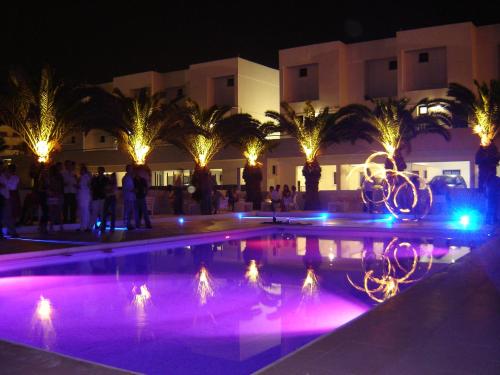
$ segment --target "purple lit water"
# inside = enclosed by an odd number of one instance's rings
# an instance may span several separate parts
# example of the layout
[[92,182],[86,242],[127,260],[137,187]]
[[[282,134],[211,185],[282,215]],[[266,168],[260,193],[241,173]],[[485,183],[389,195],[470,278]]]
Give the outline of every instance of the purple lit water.
[[[325,333],[330,332],[369,310],[376,303],[347,283],[346,272],[355,280],[362,280],[360,254],[368,247],[377,253],[392,239],[384,238],[336,238],[277,233],[267,236],[152,251],[145,248],[143,253],[124,255],[98,253],[95,260],[62,259],[62,263],[0,274],[0,338],[30,345],[108,365],[149,374],[183,373],[226,374],[248,374],[267,365]],[[435,257],[433,271],[470,251],[468,247],[452,245],[444,240],[427,240],[425,246],[420,239],[411,241],[417,248],[428,246]],[[195,276],[203,265],[208,271],[213,285],[213,296],[208,295],[205,304],[197,293],[198,282]],[[309,267],[315,270],[319,285],[316,293],[304,293],[301,287]],[[134,304],[133,289],[146,284],[152,298],[143,305]],[[51,301],[53,311],[49,319],[45,319],[35,310],[41,296]],[[244,277],[251,259],[259,265],[260,281],[254,285]]]

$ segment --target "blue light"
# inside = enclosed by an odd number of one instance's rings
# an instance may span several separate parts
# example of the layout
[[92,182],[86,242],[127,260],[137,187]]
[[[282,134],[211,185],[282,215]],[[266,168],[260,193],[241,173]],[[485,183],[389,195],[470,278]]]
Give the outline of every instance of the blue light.
[[238,219],[242,220],[241,219],[243,218],[243,214],[242,213],[238,213],[237,215]]
[[462,215],[459,220],[460,224],[465,227],[467,227],[470,223],[470,216],[468,215]]
[[475,229],[479,228],[482,221],[482,215],[478,211],[474,210],[469,210],[466,209],[455,212],[454,217],[454,221],[458,224],[460,228],[465,229]]
[[328,213],[321,213],[319,216],[320,218],[324,220],[328,219],[329,215]]
[[182,225],[182,223],[183,225],[185,221],[183,217],[179,217],[181,218],[178,218],[178,223]]
[[390,215],[387,215],[386,220],[390,222],[392,222],[396,219],[395,218],[392,214],[388,214]]

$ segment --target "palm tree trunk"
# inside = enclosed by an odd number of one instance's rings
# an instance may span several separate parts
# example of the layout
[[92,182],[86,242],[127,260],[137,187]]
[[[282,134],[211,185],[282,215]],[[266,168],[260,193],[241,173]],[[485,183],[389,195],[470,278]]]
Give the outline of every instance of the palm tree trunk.
[[475,162],[478,166],[479,171],[478,182],[478,187],[480,191],[484,191],[489,180],[492,176],[496,176],[496,169],[500,159],[499,153],[498,149],[494,143],[489,144],[491,145],[485,147],[481,146],[478,150],[475,157]]
[[200,205],[200,211],[202,215],[208,215],[212,214],[212,205],[211,201],[213,186],[212,176],[208,167],[202,167],[196,164],[192,178],[191,183],[196,189],[192,196],[194,200],[198,201]]
[[322,207],[320,206],[319,193],[319,181],[321,177],[321,168],[317,160],[315,159],[311,162],[306,162],[302,170],[302,173],[305,178],[306,182],[306,187],[304,209],[307,210],[318,210]]
[[260,210],[261,206],[262,196],[261,187],[261,183],[263,178],[262,174],[262,170],[259,165],[251,166],[247,163],[244,168],[243,175],[243,179],[245,180],[246,190],[246,202],[253,202],[253,210]]

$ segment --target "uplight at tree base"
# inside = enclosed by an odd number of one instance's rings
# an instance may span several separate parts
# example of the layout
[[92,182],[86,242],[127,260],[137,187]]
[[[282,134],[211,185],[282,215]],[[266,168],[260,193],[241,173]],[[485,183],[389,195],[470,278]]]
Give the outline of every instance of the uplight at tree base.
[[50,152],[51,150],[51,143],[45,140],[41,140],[35,143],[35,153],[37,157],[39,162],[44,163],[48,162]]
[[143,144],[136,144],[133,149],[133,154],[132,156],[136,164],[141,165],[145,164],[146,158],[150,151],[150,146]]

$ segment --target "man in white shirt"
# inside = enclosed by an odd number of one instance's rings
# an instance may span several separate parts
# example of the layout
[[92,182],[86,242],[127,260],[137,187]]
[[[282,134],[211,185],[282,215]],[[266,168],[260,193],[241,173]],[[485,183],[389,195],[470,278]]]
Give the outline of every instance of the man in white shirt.
[[68,160],[66,160],[64,164],[65,167],[62,173],[64,184],[64,192],[63,211],[64,223],[76,223],[76,209],[77,205],[76,196],[78,184],[77,183],[77,178],[75,172],[75,163]]

